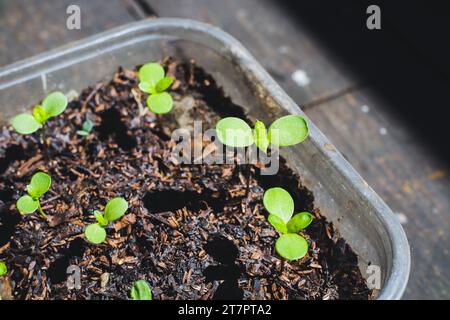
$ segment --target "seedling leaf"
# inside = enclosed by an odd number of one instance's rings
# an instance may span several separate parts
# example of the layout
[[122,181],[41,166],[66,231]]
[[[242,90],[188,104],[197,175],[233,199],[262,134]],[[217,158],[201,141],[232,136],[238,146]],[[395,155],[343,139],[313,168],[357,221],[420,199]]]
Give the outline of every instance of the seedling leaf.
[[18,199],[16,206],[21,214],[26,215],[26,214],[30,214],[34,212],[38,209],[39,203],[38,201],[33,199],[30,195],[25,195]]
[[144,82],[149,84],[152,88],[155,88],[157,83],[165,76],[165,72],[163,68],[160,64],[156,63],[150,63],[143,65],[139,70],[139,74],[138,74],[140,82]]
[[299,259],[305,256],[308,250],[308,243],[304,238],[297,234],[293,233],[284,234],[279,237],[276,241],[275,248],[278,254],[285,259],[290,261]]
[[45,123],[47,121],[49,117],[46,112],[44,108],[40,105],[38,105],[33,108],[33,115],[36,121],[41,124]]
[[106,237],[106,233],[105,229],[98,224],[92,224],[87,226],[84,233],[89,242],[93,243],[94,244],[99,244],[105,241]]
[[287,224],[287,228],[290,234],[291,233],[296,233],[304,229],[310,225],[313,220],[313,215],[307,212],[302,212],[295,215],[291,218]]
[[7,273],[7,268],[6,264],[2,261],[0,261],[0,276],[5,276]]
[[156,89],[149,83],[145,82],[140,82],[138,85],[139,89],[144,92],[151,94],[155,93]]
[[260,121],[256,121],[254,129],[254,138],[256,146],[266,153],[270,143],[268,139],[266,127],[264,123]]
[[68,102],[67,97],[61,92],[53,92],[46,96],[42,103],[44,109],[46,113],[49,117],[54,117],[59,115],[64,112],[67,106]]
[[279,187],[275,187],[267,190],[264,194],[263,198],[263,202],[264,206],[269,213],[277,216],[283,220],[286,225],[290,219],[294,211],[294,202],[292,198],[289,193],[285,190]]
[[308,137],[309,131],[307,123],[304,117],[297,115],[288,115],[278,119],[271,124],[268,131],[268,137],[271,144],[284,147],[294,145],[299,143],[303,141]]
[[118,197],[117,198],[111,199],[107,204],[105,208],[105,213],[104,217],[109,221],[114,221],[122,217],[125,213],[128,208],[128,204],[126,200],[122,198]]
[[288,232],[288,230],[286,224],[281,218],[276,215],[270,214],[268,218],[268,220],[275,229],[283,234],[289,233]]
[[253,133],[251,127],[243,120],[239,118],[231,117],[227,117],[222,119],[217,123],[216,128],[218,139],[224,144],[228,146],[235,147],[244,147],[252,145],[254,143],[253,138]]
[[173,100],[170,94],[166,92],[161,92],[163,93],[158,93],[150,95],[147,99],[147,104],[149,108],[153,113],[157,114],[161,114],[168,113],[172,108],[173,104]]
[[94,210],[94,215],[100,226],[104,227],[107,226],[109,221],[104,217],[100,211],[96,210],[95,212]]
[[88,120],[85,120],[82,126],[82,130],[88,133],[90,133],[92,130],[94,126],[94,124],[90,119],[86,119]]
[[158,81],[155,88],[158,93],[163,92],[171,86],[174,80],[172,77],[165,77]]
[[27,114],[21,114],[17,116],[12,119],[12,126],[18,133],[23,134],[29,134],[33,133],[39,129],[50,117],[56,116],[62,113],[66,108],[68,103],[67,98],[63,93],[59,92],[53,92],[46,97],[43,101],[42,106],[38,105],[33,108],[33,115]]
[[36,172],[38,173],[34,174],[29,185],[27,187],[27,191],[30,196],[34,198],[38,198],[44,194],[49,190],[51,183],[51,177],[48,175],[42,172]]
[[80,130],[76,131],[77,134],[85,137],[89,135],[89,134],[92,130],[94,126],[94,123],[89,119],[88,119],[83,123],[82,128],[82,130]]
[[16,116],[12,119],[12,125],[15,130],[19,133],[24,135],[33,133],[37,131],[41,126],[41,124],[37,121],[35,119],[32,115],[24,113]]
[[81,136],[87,136],[90,134],[88,132],[81,130],[76,131],[77,134]]
[[135,282],[134,282],[133,286],[131,290],[131,296],[133,300],[152,300],[152,293],[147,281],[143,280],[139,280]]

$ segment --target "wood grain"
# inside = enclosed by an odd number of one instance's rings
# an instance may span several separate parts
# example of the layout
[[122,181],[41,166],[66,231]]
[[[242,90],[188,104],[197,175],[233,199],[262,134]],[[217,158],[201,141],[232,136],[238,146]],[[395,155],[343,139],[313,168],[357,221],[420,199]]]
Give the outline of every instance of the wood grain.
[[[294,98],[299,105],[308,104],[317,100],[322,100],[355,85],[354,80],[342,70],[338,64],[329,59],[321,48],[314,43],[312,35],[302,29],[297,28],[296,23],[286,18],[282,10],[277,6],[276,1],[264,0],[247,0],[243,1],[235,0],[218,1],[202,0],[145,0],[160,17],[177,17],[195,19],[218,26],[242,42],[245,46],[266,69],[283,87],[290,96]],[[292,78],[296,74],[299,82],[306,85],[299,85]]]
[[[48,0],[44,1],[24,0],[0,0],[0,67],[54,48],[125,23],[133,20],[133,16],[130,12],[126,2],[119,0],[108,0],[107,2],[99,0]],[[79,5],[81,10],[81,30],[69,30],[66,26],[67,13],[66,8],[72,4]]]

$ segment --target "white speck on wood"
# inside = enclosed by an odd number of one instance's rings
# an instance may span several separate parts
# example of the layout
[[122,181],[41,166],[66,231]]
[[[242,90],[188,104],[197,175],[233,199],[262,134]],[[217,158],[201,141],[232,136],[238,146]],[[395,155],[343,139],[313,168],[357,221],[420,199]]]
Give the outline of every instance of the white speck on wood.
[[388,133],[386,128],[382,127],[379,129],[379,133],[382,135],[387,135],[387,133]]
[[301,69],[298,69],[294,71],[291,76],[292,79],[298,86],[303,87],[304,87],[310,84],[310,79],[305,71]]
[[402,213],[398,212],[399,213],[395,213],[395,214],[397,218],[400,223],[401,224],[403,225],[407,223],[408,221],[408,219],[406,215]]
[[366,105],[362,105],[364,106],[361,106],[361,111],[364,113],[368,113],[370,111],[370,107]]

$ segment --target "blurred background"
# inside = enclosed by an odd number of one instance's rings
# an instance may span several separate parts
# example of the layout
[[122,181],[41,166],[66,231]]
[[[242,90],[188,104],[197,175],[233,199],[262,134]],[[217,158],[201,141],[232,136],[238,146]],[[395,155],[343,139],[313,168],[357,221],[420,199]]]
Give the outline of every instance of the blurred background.
[[[0,0],[0,68],[17,61],[119,25],[142,19],[162,17],[178,17],[196,19],[219,26],[239,40],[256,58],[338,148],[347,159],[394,211],[406,231],[412,250],[412,267],[410,279],[404,299],[450,299],[450,233],[450,182],[449,171],[450,155],[448,110],[450,106],[450,15],[443,2],[417,1],[376,1],[354,0],[325,1],[251,0],[47,0]],[[66,27],[67,7],[74,4],[81,8],[81,29],[70,30]],[[366,23],[371,14],[366,12],[368,6],[376,4],[380,9],[380,29],[369,29]]]

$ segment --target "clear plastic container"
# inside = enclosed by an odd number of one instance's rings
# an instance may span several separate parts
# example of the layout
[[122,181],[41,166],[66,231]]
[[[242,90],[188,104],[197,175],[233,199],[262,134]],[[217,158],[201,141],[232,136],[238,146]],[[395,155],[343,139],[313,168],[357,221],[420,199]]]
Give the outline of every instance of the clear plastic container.
[[[100,80],[108,80],[119,66],[130,67],[152,60],[160,59],[169,55],[181,60],[193,59],[216,79],[235,103],[245,107],[252,118],[270,122],[284,114],[304,114],[241,44],[218,28],[199,22],[180,19],[158,19],[137,22],[122,26],[0,69],[0,123],[3,123],[19,112],[28,108],[48,92],[56,89],[66,92],[73,90],[78,92]],[[335,224],[340,233],[358,255],[361,272],[367,279],[371,274],[367,272],[367,265],[379,265],[381,273],[381,289],[376,292],[377,299],[400,299],[407,283],[410,269],[410,251],[405,233],[390,209],[355,171],[323,134],[311,122],[309,139],[297,146],[282,149],[281,154],[286,158],[288,165],[302,177],[302,183],[314,193],[316,205],[327,219]]]

